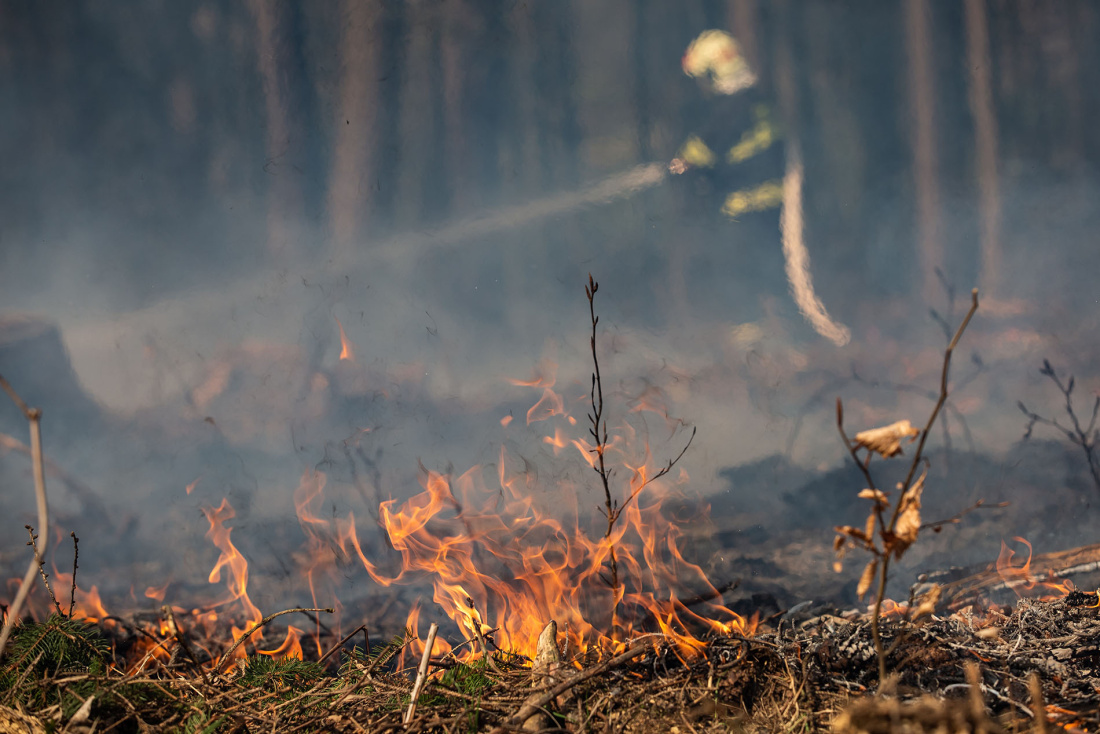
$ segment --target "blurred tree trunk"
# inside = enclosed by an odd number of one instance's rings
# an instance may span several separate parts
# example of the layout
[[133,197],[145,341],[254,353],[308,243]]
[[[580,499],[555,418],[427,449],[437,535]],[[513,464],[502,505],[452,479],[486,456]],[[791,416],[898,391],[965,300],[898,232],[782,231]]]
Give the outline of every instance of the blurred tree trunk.
[[934,73],[931,56],[928,0],[905,0],[906,43],[908,59],[908,72],[909,103],[911,118],[910,139],[917,204],[916,219],[921,296],[925,303],[931,303],[940,295],[934,270],[943,267],[943,253],[935,115]]
[[580,127],[574,89],[578,79],[574,37],[575,13],[572,2],[560,0],[553,3],[539,3],[534,5],[534,22],[537,30],[539,62],[536,67],[536,88],[543,104],[539,118],[539,165],[543,180],[544,190],[553,190],[575,185],[579,178]]
[[508,156],[506,167],[511,169],[515,186],[526,200],[542,193],[542,182],[539,167],[539,140],[542,111],[540,94],[536,81],[540,60],[537,50],[537,34],[533,8],[529,4],[517,3],[510,11],[508,22],[510,31],[515,40],[515,49],[510,68],[514,92],[513,107],[515,111],[516,136],[514,144],[506,149]]
[[837,28],[851,28],[850,19],[843,16],[845,11],[828,2],[814,2],[803,6],[803,21],[808,57],[809,105],[818,123],[806,132],[814,138],[807,142],[807,158],[813,151],[821,161],[828,186],[816,189],[830,213],[820,223],[823,241],[828,241],[831,258],[850,261],[853,268],[861,268],[865,259],[860,257],[864,240],[857,232],[863,220],[867,157],[860,121],[856,114],[857,104],[854,98],[853,69],[856,65],[850,48],[833,30]]
[[632,31],[630,35],[630,39],[633,68],[635,123],[635,135],[639,161],[648,162],[652,156],[651,84],[648,63],[650,54],[647,42],[649,24],[650,0],[635,0],[630,6]]
[[727,13],[728,25],[741,46],[744,54],[751,68],[758,76],[762,73],[761,56],[758,40],[758,0],[727,0],[728,9]]
[[991,58],[985,0],[965,0],[967,51],[967,61],[970,72],[969,100],[974,122],[981,219],[981,266],[979,283],[986,299],[1003,297],[1007,294],[1000,293],[1001,247],[1001,205],[998,176],[997,154],[998,138],[997,123],[993,104],[991,74]]
[[327,206],[335,255],[351,255],[366,222],[373,180],[372,144],[376,137],[377,108],[378,46],[376,25],[379,21],[376,5],[355,0],[344,0],[341,13],[343,26],[339,49],[341,64],[332,159],[332,167],[328,183]]
[[403,0],[373,3],[379,10],[377,42],[379,53],[376,77],[380,88],[374,100],[377,110],[375,118],[376,124],[371,138],[372,152],[372,205],[370,211],[375,231],[382,227],[392,228],[399,203],[399,180],[404,162],[405,142],[410,136],[403,114],[407,111],[402,102],[409,92],[408,86],[409,16],[413,8]]
[[445,157],[451,207],[458,211],[467,211],[472,199],[465,181],[470,164],[466,126],[466,111],[464,107],[465,91],[467,82],[466,71],[467,60],[466,41],[471,35],[473,12],[464,0],[450,0],[444,5],[441,44],[443,115]]
[[294,233],[303,215],[302,197],[295,173],[288,156],[292,141],[292,123],[289,112],[288,75],[284,65],[288,56],[286,8],[284,3],[265,0],[249,0],[248,4],[255,21],[257,32],[257,64],[262,84],[266,116],[264,172],[268,175],[267,208],[267,249],[270,257],[278,264],[293,254],[290,250],[297,238]]
[[441,72],[433,79],[438,67],[433,58],[438,49],[436,32],[441,21],[441,8],[438,3],[421,0],[403,0],[408,16],[406,36],[400,42],[405,44],[403,55],[405,62],[400,99],[400,119],[404,121],[399,135],[392,144],[400,147],[399,159],[400,164],[396,171],[394,206],[395,223],[400,230],[428,221],[434,216],[431,187],[440,180],[444,172],[432,169],[432,155],[438,131],[439,96],[435,94],[435,81],[441,81]]

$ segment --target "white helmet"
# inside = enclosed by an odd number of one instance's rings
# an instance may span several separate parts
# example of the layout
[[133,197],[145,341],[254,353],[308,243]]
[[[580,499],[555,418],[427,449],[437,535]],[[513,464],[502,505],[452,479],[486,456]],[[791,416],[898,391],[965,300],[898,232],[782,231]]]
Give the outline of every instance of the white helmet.
[[682,57],[682,66],[686,74],[696,79],[709,79],[714,91],[721,94],[730,95],[754,85],[758,79],[750,68],[733,36],[725,31],[712,29],[702,32],[689,46]]

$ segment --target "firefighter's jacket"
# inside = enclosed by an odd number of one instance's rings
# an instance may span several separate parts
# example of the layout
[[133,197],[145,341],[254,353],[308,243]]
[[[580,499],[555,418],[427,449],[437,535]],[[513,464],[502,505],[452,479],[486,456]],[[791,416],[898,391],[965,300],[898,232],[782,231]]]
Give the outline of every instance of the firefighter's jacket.
[[676,156],[688,165],[675,185],[686,199],[685,204],[690,211],[702,217],[717,211],[734,221],[751,213],[777,208],[782,202],[783,149],[780,130],[774,109],[754,87],[734,95],[705,94],[700,89],[699,96],[687,107],[686,126],[687,130]]

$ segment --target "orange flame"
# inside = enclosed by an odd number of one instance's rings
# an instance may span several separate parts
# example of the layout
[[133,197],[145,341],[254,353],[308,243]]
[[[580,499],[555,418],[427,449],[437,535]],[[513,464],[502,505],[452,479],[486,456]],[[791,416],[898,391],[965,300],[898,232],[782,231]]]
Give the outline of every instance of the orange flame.
[[158,587],[149,586],[144,593],[145,597],[161,602],[164,600],[167,589],[171,582],[168,581]]
[[[211,525],[206,537],[222,552],[208,578],[210,583],[215,584],[220,582],[223,567],[227,572],[225,583],[230,594],[229,598],[214,606],[235,602],[239,602],[244,613],[246,624],[245,630],[232,625],[232,633],[234,641],[245,635],[246,630],[262,620],[262,615],[249,598],[247,591],[248,577],[248,566],[247,561],[230,540],[231,528],[225,527],[224,523],[235,516],[235,511],[225,497],[217,509],[206,506],[200,508]],[[235,658],[245,658],[246,652],[242,644],[234,652]],[[258,630],[251,635],[250,641],[254,644],[262,635],[262,630]]]
[[287,635],[283,642],[278,648],[271,650],[256,650],[261,654],[282,659],[303,659],[303,651],[300,642],[300,636],[302,631],[292,625],[288,625]]
[[[511,457],[502,446],[496,468],[474,467],[457,477],[420,468],[421,492],[400,503],[393,499],[380,503],[379,522],[402,562],[396,575],[385,574],[364,554],[355,532],[354,517],[322,519],[312,508],[322,501],[325,475],[308,471],[295,497],[300,522],[311,541],[300,561],[311,581],[318,570],[340,558],[357,557],[373,580],[385,586],[431,578],[434,600],[468,640],[475,636],[475,626],[492,631],[493,642],[500,648],[532,656],[546,621],[555,620],[572,650],[597,649],[619,651],[633,635],[657,632],[671,640],[683,655],[694,655],[705,646],[695,632],[751,634],[756,625],[719,603],[721,597],[699,566],[686,560],[681,552],[686,532],[665,507],[666,500],[678,497],[670,475],[655,481],[648,448],[636,449],[637,432],[624,424],[602,449],[607,461],[625,469],[618,519],[609,533],[603,518],[589,528],[576,505],[578,488],[561,479],[550,501],[557,504],[553,515],[537,506],[538,490],[526,460]],[[543,393],[528,415],[528,423],[562,416],[567,418],[543,440],[557,451],[571,443],[590,466],[598,448],[565,432],[576,423],[568,420],[561,399],[541,376],[527,384]],[[418,605],[409,612],[408,625],[416,636],[421,611]],[[619,587],[611,588],[609,570],[613,553],[618,569]],[[688,596],[708,598],[692,610],[680,600]],[[413,654],[423,645],[416,641],[407,648]],[[440,638],[442,651],[452,647]]]
[[1005,586],[1013,590],[1019,598],[1023,596],[1022,591],[1030,591],[1037,588],[1055,593],[1039,596],[1040,600],[1047,601],[1056,599],[1066,596],[1074,587],[1070,580],[1056,581],[1050,573],[1045,581],[1032,576],[1031,564],[1032,558],[1032,543],[1021,537],[1017,536],[1012,539],[1027,546],[1027,559],[1020,565],[1012,565],[1016,554],[1002,539],[1000,552],[996,564],[996,569]]
[[341,353],[339,359],[354,362],[355,360],[353,350],[353,346],[351,342],[348,338],[340,320],[334,316],[339,330],[341,346]]

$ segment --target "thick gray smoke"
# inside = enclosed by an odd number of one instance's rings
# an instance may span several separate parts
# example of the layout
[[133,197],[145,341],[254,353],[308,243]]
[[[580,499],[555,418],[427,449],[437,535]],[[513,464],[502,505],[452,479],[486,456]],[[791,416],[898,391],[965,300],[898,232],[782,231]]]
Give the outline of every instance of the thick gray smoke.
[[[825,548],[832,523],[860,522],[859,475],[844,465],[832,406],[843,395],[851,431],[906,418],[922,425],[937,389],[943,346],[977,285],[984,302],[954,361],[955,393],[934,436],[927,511],[951,513],[982,497],[1017,504],[973,520],[984,540],[938,546],[912,565],[994,559],[999,535],[1030,533],[1038,549],[1077,542],[1097,496],[1084,459],[1043,428],[1021,449],[1026,420],[1016,402],[1053,417],[1065,411],[1058,390],[1037,371],[1045,357],[1075,379],[1085,421],[1100,380],[1095,367],[1097,232],[1098,10],[1085,0],[1030,9],[1002,3],[976,14],[915,0],[841,8],[830,2],[660,2],[236,3],[0,3],[0,372],[42,408],[59,526],[87,537],[88,575],[121,590],[162,583],[165,574],[201,584],[212,562],[199,507],[228,497],[259,569],[279,576],[277,556],[297,541],[292,495],[304,470],[326,471],[332,513],[354,510],[372,534],[378,501],[419,491],[417,462],[440,472],[498,463],[502,444],[539,474],[540,502],[553,507],[555,478],[591,487],[582,507],[602,501],[586,467],[553,452],[551,422],[524,423],[540,392],[511,383],[549,370],[582,434],[590,367],[584,284],[590,271],[601,283],[598,307],[611,422],[642,406],[658,466],[680,450],[664,413],[699,429],[682,463],[693,491],[713,502],[717,532],[700,553],[749,554],[795,532],[818,533]],[[726,95],[683,73],[682,53],[704,29],[731,31],[754,84]],[[26,459],[9,439],[0,458],[3,566],[22,567],[24,547],[17,531],[33,510]],[[712,163],[668,172],[693,135],[705,143],[717,131]],[[26,441],[17,412],[0,409],[3,435]],[[1039,537],[1050,517],[1066,523],[1064,537]],[[161,546],[139,564],[130,548]]]

